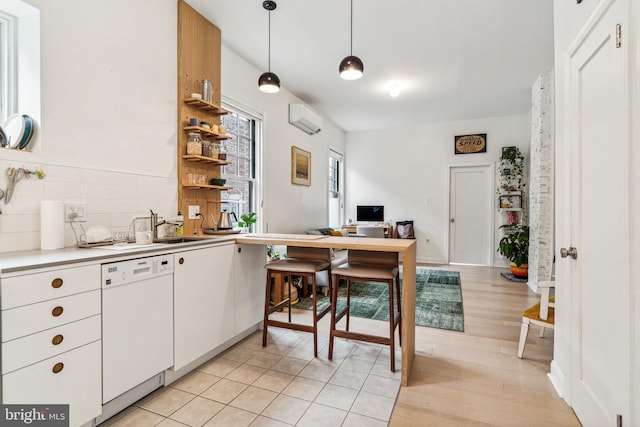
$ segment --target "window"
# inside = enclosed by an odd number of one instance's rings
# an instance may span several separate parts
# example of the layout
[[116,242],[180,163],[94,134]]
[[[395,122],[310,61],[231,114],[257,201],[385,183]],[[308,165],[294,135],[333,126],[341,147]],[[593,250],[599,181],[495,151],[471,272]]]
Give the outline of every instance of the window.
[[40,11],[22,0],[1,0],[0,5],[0,124],[4,123],[8,117],[14,114],[27,114],[31,116],[37,125],[40,121]]
[[17,66],[16,56],[17,38],[16,33],[17,21],[16,17],[6,12],[0,11],[0,102],[0,123],[4,123],[8,117],[17,112],[17,80],[15,71]]
[[330,149],[329,154],[329,192],[328,196],[329,218],[329,226],[333,228],[340,228],[343,222],[343,209],[344,205],[343,200],[343,185],[342,181],[343,171],[343,159],[342,155]]
[[227,179],[226,185],[233,189],[222,193],[222,209],[235,213],[239,220],[243,213],[257,212],[260,219],[258,197],[259,189],[257,177],[259,164],[258,160],[259,132],[261,122],[259,118],[235,108],[225,105],[224,107],[232,113],[222,116],[221,123],[227,127],[227,135],[232,138],[222,142],[227,155],[227,161],[231,163],[222,168],[222,177]]

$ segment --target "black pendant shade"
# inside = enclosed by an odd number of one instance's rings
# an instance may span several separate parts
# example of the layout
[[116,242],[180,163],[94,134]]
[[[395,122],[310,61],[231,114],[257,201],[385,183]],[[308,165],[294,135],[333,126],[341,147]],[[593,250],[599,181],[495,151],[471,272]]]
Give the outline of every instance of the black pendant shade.
[[275,93],[279,91],[280,87],[280,81],[277,75],[271,72],[264,72],[259,78],[258,83],[260,91],[267,93]]
[[265,0],[263,3],[263,8],[269,12],[268,40],[268,71],[262,74],[259,78],[258,83],[260,91],[267,93],[277,93],[280,89],[280,80],[276,74],[270,71],[270,15],[271,11],[276,9],[277,5],[276,5],[275,1],[269,0]]
[[354,80],[359,78],[363,75],[364,67],[363,62],[356,56],[351,55],[344,58],[341,62],[339,68],[339,72],[342,79],[349,80]]

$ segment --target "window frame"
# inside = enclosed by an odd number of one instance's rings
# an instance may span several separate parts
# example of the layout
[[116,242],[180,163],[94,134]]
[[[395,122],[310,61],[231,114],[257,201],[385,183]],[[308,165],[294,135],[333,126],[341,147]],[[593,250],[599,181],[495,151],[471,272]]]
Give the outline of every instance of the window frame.
[[[344,155],[336,149],[329,147],[329,159],[327,185],[328,189],[327,198],[327,213],[328,217],[327,220],[329,225],[335,227],[341,227],[344,222]],[[332,224],[332,199],[337,199],[338,206],[337,223]],[[336,179],[332,179],[332,168],[335,172]],[[336,163],[335,169],[333,165],[334,159]],[[331,184],[335,181],[335,186]]]
[[[222,103],[222,107],[234,114],[242,117],[251,121],[251,160],[250,168],[252,176],[248,178],[235,175],[225,174],[226,168],[221,169],[221,178],[242,180],[249,183],[250,200],[249,203],[249,212],[256,212],[258,219],[253,230],[255,232],[261,232],[263,228],[264,220],[262,216],[262,169],[261,165],[262,159],[262,132],[263,120],[262,115],[241,104],[223,96]],[[235,212],[237,209],[232,209],[231,205],[235,204],[240,205],[240,203],[232,200],[225,200],[221,197],[221,209],[226,209],[231,212]],[[222,140],[223,144],[227,145],[230,140]],[[222,120],[227,116],[222,116]]]
[[0,11],[0,86],[1,90],[0,97],[0,123],[5,123],[8,118],[12,115],[18,113],[18,89],[19,85],[18,76],[18,59],[17,55],[19,39],[18,38],[18,17],[4,11]]

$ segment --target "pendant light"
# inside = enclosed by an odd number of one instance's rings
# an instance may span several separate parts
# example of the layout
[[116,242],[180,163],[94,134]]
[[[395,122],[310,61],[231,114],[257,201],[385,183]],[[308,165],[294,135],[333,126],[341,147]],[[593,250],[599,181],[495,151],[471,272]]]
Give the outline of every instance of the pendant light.
[[363,75],[364,67],[362,60],[356,56],[353,55],[353,0],[351,0],[351,44],[350,55],[344,58],[341,62],[339,67],[340,77],[346,80],[355,80],[359,78]]
[[280,89],[280,81],[278,77],[275,73],[270,72],[270,15],[271,11],[276,9],[276,5],[275,1],[267,0],[263,2],[263,8],[269,12],[269,21],[268,50],[268,72],[263,73],[259,78],[258,84],[260,91],[267,93],[277,93]]

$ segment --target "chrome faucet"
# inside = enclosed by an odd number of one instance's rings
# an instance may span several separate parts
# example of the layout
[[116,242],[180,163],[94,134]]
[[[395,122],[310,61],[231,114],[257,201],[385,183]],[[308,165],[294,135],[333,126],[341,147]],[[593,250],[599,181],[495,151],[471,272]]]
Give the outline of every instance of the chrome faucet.
[[150,208],[150,228],[152,232],[153,238],[155,241],[158,237],[158,235],[157,228],[167,222],[164,220],[158,222],[158,214],[153,212]]

